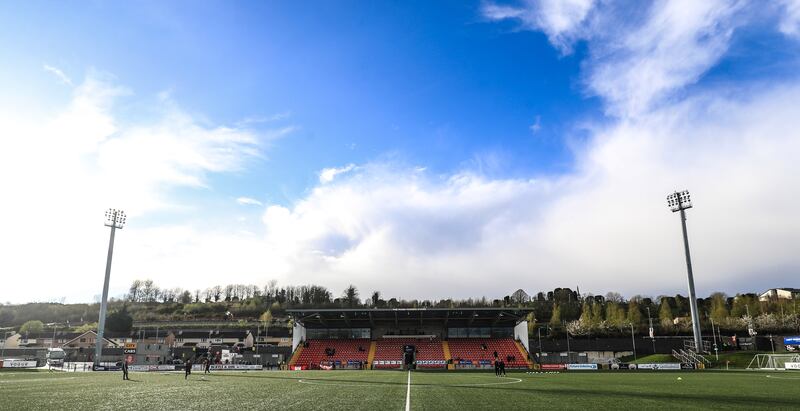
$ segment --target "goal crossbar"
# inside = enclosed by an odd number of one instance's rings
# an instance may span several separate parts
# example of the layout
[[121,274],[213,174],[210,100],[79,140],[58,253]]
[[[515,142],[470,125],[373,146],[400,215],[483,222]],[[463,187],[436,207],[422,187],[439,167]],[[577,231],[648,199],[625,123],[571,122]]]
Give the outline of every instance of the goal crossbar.
[[749,364],[746,369],[751,370],[785,370],[785,362],[800,362],[800,354],[756,354]]

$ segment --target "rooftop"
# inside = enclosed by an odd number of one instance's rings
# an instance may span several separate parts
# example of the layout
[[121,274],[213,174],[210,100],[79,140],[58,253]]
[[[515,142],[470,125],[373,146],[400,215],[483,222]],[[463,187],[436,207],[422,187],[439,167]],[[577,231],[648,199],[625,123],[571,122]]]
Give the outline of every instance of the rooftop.
[[507,308],[407,308],[385,309],[291,309],[287,311],[296,321],[309,328],[365,328],[377,325],[393,325],[397,326],[413,324],[418,325],[440,325],[448,327],[503,327],[514,326],[524,319],[533,310],[529,308]]

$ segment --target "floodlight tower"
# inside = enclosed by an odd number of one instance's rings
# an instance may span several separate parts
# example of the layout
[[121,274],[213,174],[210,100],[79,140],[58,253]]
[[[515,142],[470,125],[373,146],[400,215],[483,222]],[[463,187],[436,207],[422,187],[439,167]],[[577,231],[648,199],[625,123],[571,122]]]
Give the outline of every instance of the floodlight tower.
[[695,350],[699,353],[703,349],[700,325],[691,260],[687,232],[685,210],[693,207],[692,205],[689,192],[686,190],[679,192],[675,192],[667,196],[668,205],[673,212],[680,212],[688,277],[688,286]]
[[105,212],[105,226],[111,228],[104,283],[100,310],[94,360],[94,369],[99,365],[101,355],[104,336],[104,329],[106,317],[108,291],[112,259],[115,234],[115,229],[122,229],[126,220],[126,216],[123,210],[110,209]]

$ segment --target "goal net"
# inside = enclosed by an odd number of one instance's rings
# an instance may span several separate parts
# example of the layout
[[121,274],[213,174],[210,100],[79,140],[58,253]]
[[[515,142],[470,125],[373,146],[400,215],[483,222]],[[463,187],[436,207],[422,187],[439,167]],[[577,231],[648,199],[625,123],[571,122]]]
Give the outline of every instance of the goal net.
[[800,362],[800,354],[756,354],[747,367],[748,370],[782,370],[786,369],[786,362],[795,363]]

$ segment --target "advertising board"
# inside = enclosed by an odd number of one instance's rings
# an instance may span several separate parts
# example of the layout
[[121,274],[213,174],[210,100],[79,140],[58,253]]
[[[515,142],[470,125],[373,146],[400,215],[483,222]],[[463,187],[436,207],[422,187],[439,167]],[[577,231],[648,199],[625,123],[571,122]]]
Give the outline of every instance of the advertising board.
[[597,370],[598,368],[597,364],[593,364],[586,363],[582,364],[567,364],[567,369],[570,370]]
[[210,367],[211,370],[259,370],[263,369],[263,366],[259,364],[255,365],[235,364],[218,364],[212,365]]
[[541,367],[542,370],[562,370],[566,368],[567,367],[563,364],[542,364]]
[[177,368],[173,365],[129,365],[129,371],[135,371],[139,372],[144,371],[173,371]]
[[125,354],[136,354],[137,344],[138,343],[125,343],[123,350],[124,355]]
[[787,345],[800,345],[800,336],[791,336],[787,337],[784,337],[784,344]]
[[800,362],[786,362],[785,365],[785,369],[788,370],[800,370]]
[[638,364],[638,369],[651,370],[681,370],[681,363],[646,363],[644,364]]
[[37,361],[17,360],[4,360],[2,367],[5,368],[37,368]]

